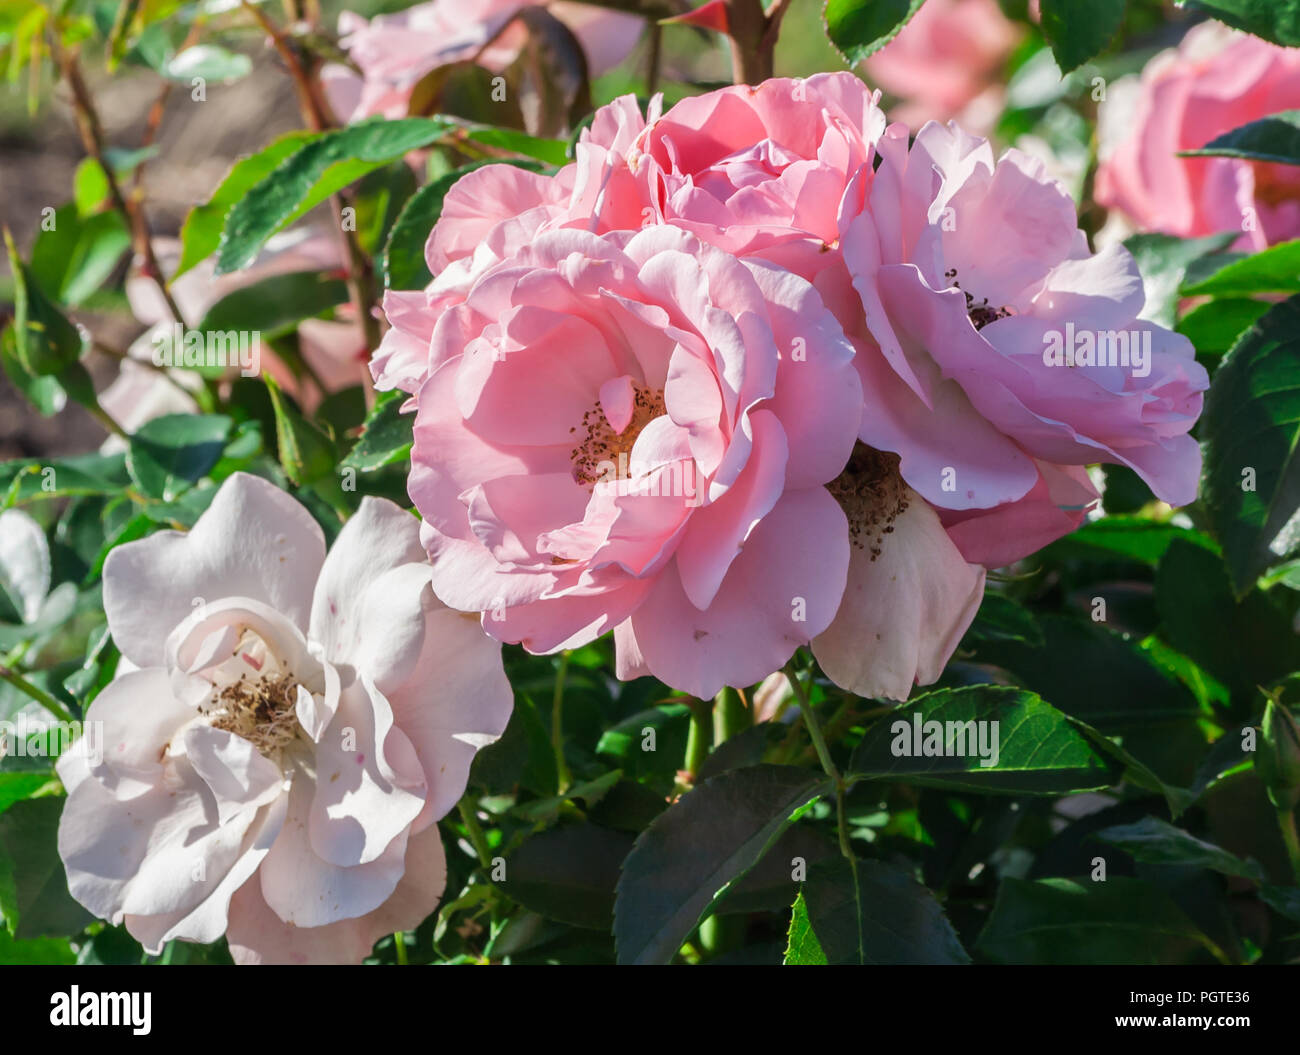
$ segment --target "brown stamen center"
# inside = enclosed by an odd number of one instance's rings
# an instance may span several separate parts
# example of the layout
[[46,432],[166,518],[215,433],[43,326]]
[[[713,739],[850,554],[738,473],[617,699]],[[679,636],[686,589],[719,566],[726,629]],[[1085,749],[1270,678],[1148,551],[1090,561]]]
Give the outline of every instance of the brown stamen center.
[[[965,297],[968,316],[977,330],[981,330],[986,325],[999,319],[1009,317],[1016,313],[1010,308],[1005,306],[997,307],[990,305],[987,296],[977,302],[970,292],[962,290]],[[956,269],[949,269],[945,274],[946,278],[950,280],[950,288],[962,289],[960,283],[956,277],[958,273]]]
[[908,490],[898,470],[900,460],[897,454],[876,450],[858,442],[844,471],[827,488],[844,510],[849,522],[851,544],[857,548],[869,550],[873,562],[879,557],[885,536],[893,532],[893,523],[908,507]]
[[571,453],[574,480],[589,488],[602,481],[628,476],[628,461],[637,438],[648,423],[665,413],[663,390],[654,390],[633,382],[634,395],[632,417],[622,431],[616,433],[609,424],[605,411],[599,403],[584,414],[581,424],[569,430],[579,438]]
[[300,726],[296,715],[297,683],[288,673],[275,678],[256,679],[245,676],[219,690],[211,704],[204,711],[214,728],[226,730],[247,740],[264,756],[274,759],[298,737]]

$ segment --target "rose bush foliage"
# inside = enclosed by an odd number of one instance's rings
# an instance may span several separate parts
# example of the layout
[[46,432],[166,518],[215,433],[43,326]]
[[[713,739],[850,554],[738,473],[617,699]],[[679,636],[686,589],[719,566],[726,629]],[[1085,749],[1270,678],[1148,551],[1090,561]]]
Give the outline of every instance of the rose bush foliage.
[[[13,294],[0,339],[5,377],[37,415],[87,411],[108,433],[97,450],[0,462],[0,961],[288,963],[579,962],[1281,962],[1291,959],[1300,875],[1296,487],[1298,137],[1285,18],[1224,26],[1135,0],[1106,28],[1085,4],[928,0],[907,24],[860,0],[830,0],[824,22],[838,56],[809,57],[817,23],[782,3],[431,3],[287,25],[245,6],[196,25],[149,7],[112,26],[74,4],[53,14],[23,0],[0,23],[14,65],[53,63],[86,137],[72,202],[6,239]],[[155,223],[143,177],[154,153],[111,149],[82,70],[100,62],[192,89],[188,106],[212,105],[255,65],[291,78],[305,129],[248,148],[176,232]],[[272,36],[274,63],[240,51],[249,26]],[[119,350],[101,327],[116,310],[135,336]],[[1113,941],[1082,923],[1119,920]],[[724,50],[737,83],[718,86]]]

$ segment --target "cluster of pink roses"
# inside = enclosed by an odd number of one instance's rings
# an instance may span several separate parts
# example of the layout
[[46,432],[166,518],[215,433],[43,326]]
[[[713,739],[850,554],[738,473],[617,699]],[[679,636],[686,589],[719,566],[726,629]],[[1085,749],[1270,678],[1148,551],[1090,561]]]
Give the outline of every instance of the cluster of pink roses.
[[[1189,434],[1208,381],[1185,338],[1143,320],[1143,280],[1124,248],[1091,253],[1068,194],[1032,159],[1012,149],[997,160],[986,142],[932,122],[910,140],[856,77],[845,73],[722,89],[643,116],[630,96],[602,108],[579,141],[574,162],[550,177],[499,164],[474,171],[453,186],[426,250],[434,280],[426,290],[387,294],[390,329],[372,363],[377,387],[409,391],[416,418],[410,494],[421,514],[436,594],[451,607],[480,614],[487,633],[539,653],[573,647],[613,630],[620,677],[648,674],[698,697],[758,681],[808,644],[831,679],[861,695],[900,698],[938,676],[981,601],[985,568],[1008,564],[1074,528],[1096,496],[1083,467],[1101,461],[1130,466],[1169,504],[1187,504],[1196,493],[1201,456]],[[1086,333],[1097,353],[1047,355]]]

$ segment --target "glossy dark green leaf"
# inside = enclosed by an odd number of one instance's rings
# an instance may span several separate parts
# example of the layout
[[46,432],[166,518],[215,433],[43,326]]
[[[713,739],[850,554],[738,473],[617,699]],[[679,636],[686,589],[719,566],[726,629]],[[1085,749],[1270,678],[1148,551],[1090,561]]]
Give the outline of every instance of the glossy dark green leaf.
[[1209,254],[1226,249],[1237,236],[1232,233],[1193,239],[1185,239],[1157,233],[1140,233],[1125,240],[1125,247],[1133,254],[1143,279],[1146,297],[1143,316],[1167,327],[1173,326],[1180,298],[1179,291],[1190,265]]
[[980,685],[935,691],[903,705],[869,727],[855,751],[848,770],[852,777],[894,781],[987,793],[1049,794],[1105,788],[1117,782],[1119,771],[1077,727],[1075,722],[1032,692],[1005,686]]
[[634,841],[632,835],[587,823],[561,825],[529,837],[506,861],[506,878],[501,887],[510,898],[546,917],[576,926],[609,932],[613,919],[615,891],[623,861],[631,850]]
[[1117,847],[1135,859],[1144,863],[1202,868],[1259,882],[1264,879],[1262,870],[1256,862],[1242,859],[1173,825],[1149,815],[1136,823],[1108,827],[1094,834],[1094,838]]
[[1106,50],[1116,37],[1124,21],[1127,0],[1041,0],[1041,24],[1061,71],[1068,74]]
[[988,590],[985,594],[976,616],[966,635],[969,642],[992,641],[1016,641],[1035,646],[1043,644],[1043,634],[1031,612],[1004,595]]
[[1007,877],[1000,886],[993,912],[977,943],[977,951],[997,962],[1019,964],[1183,964],[1215,947],[1163,891],[1141,880],[1112,876],[1101,883],[1058,878],[1028,881]]
[[1274,43],[1291,47],[1300,46],[1300,0],[1185,0],[1185,6],[1191,11],[1206,14],[1227,24]]
[[173,281],[217,250],[225,218],[231,209],[244,195],[288,157],[317,136],[309,132],[295,131],[282,136],[262,150],[235,163],[207,203],[195,207],[188,213],[181,230],[182,256]]
[[1300,507],[1300,296],[1273,307],[1231,350],[1215,375],[1200,427],[1207,454],[1202,497],[1212,526],[1221,541],[1236,593],[1244,593],[1267,566],[1288,554],[1270,548]]
[[829,39],[851,65],[855,65],[890,42],[920,8],[925,0],[827,0],[822,14]]
[[810,924],[829,964],[968,964],[969,958],[942,909],[931,893],[908,872],[879,860],[857,860],[853,869],[840,857],[812,866],[802,889]]
[[56,847],[58,822],[65,800],[60,797],[44,797],[19,802],[0,815],[0,851],[6,854],[12,866],[11,876],[13,900],[0,910],[5,913],[7,926],[15,916],[17,921],[11,927],[14,938],[27,939],[50,935],[65,935],[77,932],[93,918],[69,895],[66,875]]
[[271,235],[325,199],[370,172],[449,133],[454,126],[441,119],[409,118],[395,121],[368,121],[325,133],[307,142],[246,191],[226,215],[218,251],[217,273],[223,274],[248,266]]
[[[1300,292],[1300,239],[1277,244],[1257,253],[1237,258],[1229,258],[1229,262],[1201,277],[1190,273],[1181,291],[1184,296],[1198,296],[1202,295],[1239,297],[1267,293],[1282,293],[1291,294]],[[1213,254],[1202,258],[1203,263],[1215,260]]]
[[217,415],[173,414],[147,421],[131,438],[127,458],[127,467],[135,484],[145,496],[171,502],[206,474],[220,458],[233,423],[229,417]]
[[763,765],[730,771],[693,789],[662,814],[640,836],[624,864],[616,900],[614,929],[620,963],[667,963],[730,885],[752,867],[803,809],[830,789],[829,781],[818,772],[795,767]]
[[414,412],[404,413],[400,409],[409,396],[404,391],[394,390],[379,395],[364,424],[362,435],[340,465],[363,472],[373,471],[407,458],[413,443]]
[[119,495],[130,480],[126,471],[124,454],[118,453],[106,455],[97,454],[45,459],[25,459],[0,463],[0,493],[21,503],[35,500],[74,497],[81,495]]
[[1272,307],[1267,301],[1226,297],[1206,302],[1189,311],[1178,323],[1176,330],[1187,337],[1200,355],[1221,355],[1227,352],[1256,321]]

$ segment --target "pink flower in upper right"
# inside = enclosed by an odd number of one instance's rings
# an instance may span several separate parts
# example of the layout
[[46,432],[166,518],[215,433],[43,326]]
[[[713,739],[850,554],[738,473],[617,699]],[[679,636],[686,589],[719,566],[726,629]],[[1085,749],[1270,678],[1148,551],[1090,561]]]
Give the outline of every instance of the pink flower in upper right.
[[1099,110],[1102,157],[1095,184],[1098,203],[1120,210],[1143,229],[1184,237],[1204,236],[1229,231],[1242,231],[1241,248],[1258,248],[1300,236],[1300,167],[1222,157],[1180,158],[1177,152],[1200,148],[1222,134],[1272,114],[1300,107],[1300,50],[1279,47],[1209,21],[1190,30],[1179,47],[1162,53],[1147,65],[1138,84],[1126,79],[1112,86],[1111,97]]
[[1027,554],[1062,531],[1038,539],[1024,522],[1009,539],[1007,511],[1086,503],[1091,496],[1082,467],[1101,461],[1129,466],[1169,505],[1187,505],[1196,495],[1202,457],[1189,431],[1199,414],[1208,379],[1188,340],[1143,318],[1144,284],[1131,254],[1120,245],[1092,254],[1067,191],[1044,175],[1042,164],[1013,149],[996,161],[988,142],[933,122],[922,129],[909,149],[907,129],[893,125],[877,146],[882,156],[865,209],[843,223],[842,250],[875,345],[855,356],[867,401],[859,438],[873,449],[898,453],[903,480],[938,510],[966,559],[992,567]]

